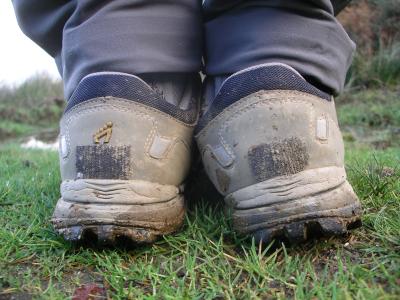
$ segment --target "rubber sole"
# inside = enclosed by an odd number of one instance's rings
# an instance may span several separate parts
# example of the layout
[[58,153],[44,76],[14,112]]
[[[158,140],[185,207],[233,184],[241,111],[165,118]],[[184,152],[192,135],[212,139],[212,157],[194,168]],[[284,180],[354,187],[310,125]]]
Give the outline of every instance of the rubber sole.
[[346,178],[344,169],[332,167],[305,171],[292,176],[284,176],[256,184],[228,195],[225,200],[232,217],[234,229],[240,234],[254,238],[257,243],[270,243],[273,239],[287,241],[296,244],[317,236],[332,236],[345,234],[350,230],[361,226],[361,204]]
[[67,240],[76,243],[86,243],[100,245],[115,245],[151,243],[157,240],[160,236],[170,234],[178,230],[182,225],[185,212],[183,195],[177,187],[142,181],[102,180],[77,180],[63,182],[61,186],[62,197],[58,202],[51,221],[55,230]]

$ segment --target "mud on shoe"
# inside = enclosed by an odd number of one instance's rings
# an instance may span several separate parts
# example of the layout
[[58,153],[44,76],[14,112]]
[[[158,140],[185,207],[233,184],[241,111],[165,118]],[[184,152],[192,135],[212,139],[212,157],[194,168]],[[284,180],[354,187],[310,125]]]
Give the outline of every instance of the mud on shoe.
[[207,174],[220,193],[224,195],[227,208],[231,215],[234,229],[239,233],[252,237],[258,242],[268,243],[273,239],[283,239],[295,243],[304,241],[314,235],[340,235],[360,225],[361,205],[347,180],[344,165],[344,149],[342,137],[338,125],[333,98],[310,84],[297,72],[289,66],[281,64],[266,64],[247,69],[228,77],[216,91],[197,126],[195,135]]
[[190,76],[177,87],[164,89],[171,92],[168,98],[156,90],[155,83],[151,86],[137,76],[115,73],[96,73],[84,78],[69,101],[64,115],[60,123],[60,161],[62,181],[61,188],[61,197],[56,206],[52,219],[55,230],[67,240],[78,242],[93,239],[100,244],[115,244],[126,240],[141,243],[153,242],[157,237],[174,232],[181,226],[185,211],[182,191],[184,180],[189,170],[192,138],[194,128],[198,115],[197,103],[199,86],[199,78]]

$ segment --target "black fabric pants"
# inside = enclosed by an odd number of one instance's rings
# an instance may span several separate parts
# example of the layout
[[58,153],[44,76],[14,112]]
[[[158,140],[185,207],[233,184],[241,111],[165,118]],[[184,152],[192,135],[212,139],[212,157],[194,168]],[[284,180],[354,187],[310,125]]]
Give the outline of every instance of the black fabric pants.
[[92,72],[111,71],[134,74],[159,73],[192,73],[202,70],[202,56],[205,62],[204,69],[208,76],[224,76],[254,65],[271,62],[283,62],[295,68],[312,83],[333,94],[339,93],[343,87],[346,73],[351,61],[355,46],[334,16],[349,1],[337,0],[304,0],[300,1],[280,0],[172,0],[12,0],[23,32],[54,57],[65,84],[65,94],[68,99],[81,79]]

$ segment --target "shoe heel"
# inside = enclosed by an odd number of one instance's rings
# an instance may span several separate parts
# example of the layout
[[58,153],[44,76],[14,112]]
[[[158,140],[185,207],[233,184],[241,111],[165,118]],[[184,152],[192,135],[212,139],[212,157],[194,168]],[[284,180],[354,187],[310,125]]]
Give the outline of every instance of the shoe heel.
[[63,182],[61,186],[62,197],[58,202],[51,221],[56,231],[64,236],[66,240],[77,242],[90,240],[100,244],[115,244],[120,240],[129,240],[136,243],[150,243],[155,241],[159,236],[171,233],[179,229],[183,222],[185,210],[183,195],[178,187],[158,184],[150,182],[135,180],[72,180]]
[[235,192],[227,196],[225,200],[232,214],[234,229],[241,234],[253,236],[257,242],[269,243],[273,239],[286,239],[293,243],[302,242],[316,235],[343,235],[349,230],[360,226],[361,205],[351,186],[348,182],[343,168],[329,167],[304,171],[291,176],[284,176],[265,181]]

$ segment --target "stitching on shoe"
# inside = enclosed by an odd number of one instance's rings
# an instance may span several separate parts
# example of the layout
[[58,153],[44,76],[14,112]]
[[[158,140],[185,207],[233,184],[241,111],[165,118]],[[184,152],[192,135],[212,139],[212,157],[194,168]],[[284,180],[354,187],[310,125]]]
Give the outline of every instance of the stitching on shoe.
[[[69,148],[71,148],[70,135],[70,126],[71,122],[79,117],[86,115],[90,113],[101,111],[111,108],[115,111],[132,113],[138,116],[148,120],[152,122],[153,123],[153,127],[157,127],[157,121],[155,121],[153,117],[144,112],[140,112],[129,110],[129,109],[116,106],[109,103],[104,104],[106,105],[95,107],[91,107],[83,108],[82,110],[70,115],[65,121],[65,134],[68,147]],[[63,158],[63,161],[65,161],[69,158]]]
[[68,111],[66,115],[72,114],[77,110],[78,110],[84,106],[89,105],[93,103],[97,103],[100,101],[105,101],[104,105],[105,105],[109,104],[110,100],[112,101],[121,102],[129,105],[130,106],[138,106],[146,110],[161,114],[162,115],[167,118],[172,120],[186,127],[193,128],[196,126],[197,121],[192,124],[187,124],[173,117],[166,113],[151,107],[145,105],[138,102],[133,101],[120,98],[110,97],[98,97],[100,98],[96,98],[89,100],[87,100],[76,105]]
[[153,160],[156,159],[150,155],[150,149],[153,143],[156,136],[158,136],[161,138],[169,139],[173,139],[173,141],[168,147],[164,158],[159,158],[156,160],[162,161],[167,159],[167,157],[172,151],[176,145],[182,143],[187,150],[190,151],[190,148],[185,141],[177,136],[166,136],[158,134],[159,133],[157,129],[159,129],[156,127],[152,129],[151,133],[146,141],[145,146],[145,155],[149,158]]
[[144,147],[145,152],[144,150],[146,156],[150,157],[149,153],[148,153],[150,146],[150,140],[153,140],[153,138],[156,134],[158,128],[157,125],[155,126],[153,126],[149,134],[146,139]]
[[[225,120],[221,125],[218,131],[219,140],[232,159],[235,157],[233,152],[230,147],[230,144],[224,140],[223,133],[222,133],[228,125],[230,123],[236,119],[240,116],[249,111],[261,106],[264,106],[272,102],[279,102],[283,100],[279,99],[262,99],[260,94],[258,97],[260,101],[245,106],[237,111],[232,115]],[[284,100],[285,102],[298,103],[303,103],[310,107],[312,116],[309,123],[308,128],[311,133],[312,130],[312,120],[315,114],[314,106],[308,101],[297,99],[293,99],[289,98]]]
[[[226,108],[216,117],[209,122],[197,135],[199,138],[205,135],[213,124],[219,121],[228,113],[235,109],[239,106],[243,105],[243,102],[251,98],[257,98],[262,99],[259,97],[269,97],[263,100],[268,101],[273,97],[279,97],[286,96],[291,98],[295,96],[300,97],[307,99],[312,99],[316,101],[323,101],[318,97],[307,93],[296,91],[291,91],[269,90],[262,90],[255,93],[249,95],[243,98]],[[282,101],[288,100],[286,99],[276,99]]]
[[[68,149],[72,148],[71,147],[70,132],[70,125],[72,121],[78,118],[88,114],[106,110],[111,108],[115,111],[135,114],[136,116],[141,117],[152,122],[152,128],[149,134],[147,135],[144,147],[144,153],[148,158],[155,159],[150,156],[149,151],[151,144],[152,140],[158,132],[158,122],[154,118],[154,117],[144,112],[128,109],[130,108],[118,106],[118,104],[110,103],[99,103],[99,98],[96,99],[87,101],[86,100],[85,104],[89,102],[96,104],[96,107],[81,107],[84,105],[78,105],[72,109],[68,114],[69,116],[63,121],[65,125],[65,133],[66,141]],[[176,145],[176,144],[181,143],[190,151],[190,147],[183,139],[174,136],[174,141],[168,148],[166,155],[168,155]],[[132,102],[121,99],[114,99],[113,100],[121,101],[130,104]],[[179,122],[184,125],[187,129],[191,129],[192,126]],[[69,157],[62,157],[63,161],[67,161]],[[153,109],[146,109],[148,108],[141,105],[139,105],[147,110],[153,111]],[[171,137],[164,136],[160,135],[160,137],[171,138]],[[168,117],[174,121],[176,121],[173,117]],[[101,106],[99,105],[104,104]]]
[[[169,145],[166,154],[165,152],[166,157],[172,150],[175,146],[177,144],[181,143],[185,146],[187,147],[187,145],[184,140],[183,140],[177,136],[166,136],[159,134],[158,128],[158,124],[152,128],[152,129],[146,140],[145,145],[145,155],[149,158],[153,160],[155,159],[150,155],[150,153],[149,152],[156,135],[157,135],[162,138],[169,139],[173,138],[173,142]],[[160,158],[162,159],[157,159],[159,160],[163,160],[167,158]]]

